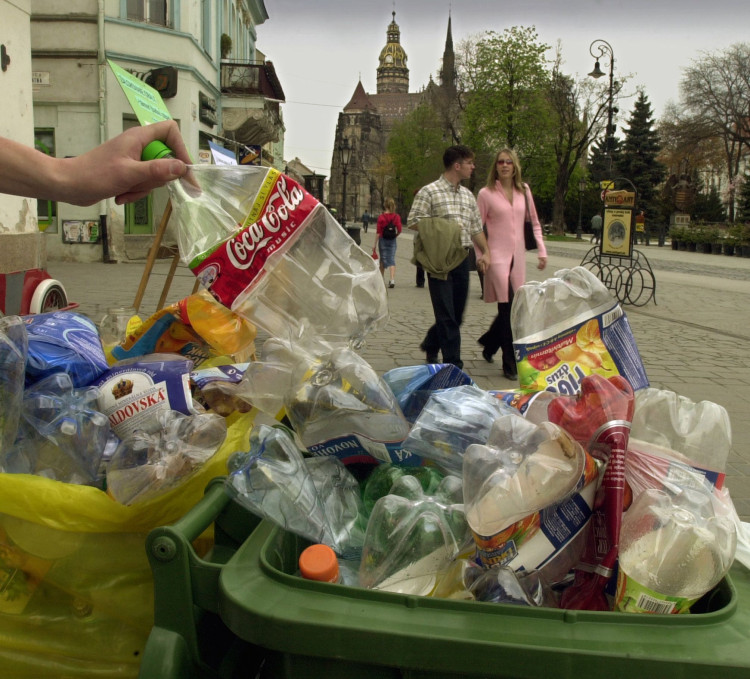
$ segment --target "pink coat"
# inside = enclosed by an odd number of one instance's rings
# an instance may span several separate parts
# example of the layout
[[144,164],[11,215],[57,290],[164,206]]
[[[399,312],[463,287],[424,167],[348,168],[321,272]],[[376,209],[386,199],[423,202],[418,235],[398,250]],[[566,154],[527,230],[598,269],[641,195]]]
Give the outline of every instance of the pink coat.
[[[523,193],[514,188],[512,205],[508,200],[498,181],[495,189],[483,188],[479,191],[477,202],[482,220],[487,229],[487,238],[491,263],[484,277],[484,302],[509,302],[508,280],[515,292],[526,280],[526,254],[524,238],[525,203]],[[525,184],[528,195],[528,207],[538,247],[535,255],[546,257],[546,251],[541,228],[530,189]]]

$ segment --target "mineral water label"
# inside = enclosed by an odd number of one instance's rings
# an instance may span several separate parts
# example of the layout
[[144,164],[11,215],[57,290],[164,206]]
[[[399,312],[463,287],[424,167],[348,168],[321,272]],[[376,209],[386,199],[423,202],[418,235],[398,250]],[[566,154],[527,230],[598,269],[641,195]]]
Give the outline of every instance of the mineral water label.
[[688,613],[690,607],[699,599],[663,595],[646,587],[629,576],[620,567],[618,575],[617,590],[615,601],[615,610],[621,612],[661,614],[679,614]]
[[528,391],[552,391],[573,396],[578,392],[582,378],[591,374],[598,374],[608,378],[614,375],[622,375],[635,390],[650,386],[627,317],[618,303],[593,314],[588,313],[572,321],[555,325],[543,332],[514,341],[514,346],[521,389]]
[[421,466],[423,460],[418,456],[402,448],[403,441],[384,442],[373,440],[360,434],[350,434],[325,441],[308,447],[308,452],[315,456],[335,456],[344,464],[362,463],[367,464],[376,464],[392,462],[404,466]]
[[319,202],[292,179],[274,170],[270,170],[255,200],[252,208],[240,229],[235,235],[194,259],[189,266],[199,280],[219,302],[230,308],[237,297],[257,282],[262,276],[268,259],[273,255],[280,255],[287,251],[301,234],[305,221]]

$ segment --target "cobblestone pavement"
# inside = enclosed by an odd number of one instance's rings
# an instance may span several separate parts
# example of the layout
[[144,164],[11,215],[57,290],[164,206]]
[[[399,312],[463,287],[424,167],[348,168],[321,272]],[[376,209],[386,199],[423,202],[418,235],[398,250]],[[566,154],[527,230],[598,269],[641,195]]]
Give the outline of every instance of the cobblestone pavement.
[[[641,246],[637,249],[648,259],[656,279],[655,300],[642,307],[624,306],[652,386],[672,390],[695,401],[710,400],[727,408],[733,428],[733,445],[727,468],[727,484],[741,519],[750,521],[750,310],[750,259],[676,251],[667,247]],[[387,327],[369,337],[363,355],[380,374],[393,367],[421,363],[425,357],[418,347],[433,318],[427,289],[415,288],[415,270],[409,261],[412,253],[411,234],[406,232],[398,239],[396,287],[388,290],[390,317]],[[66,286],[70,300],[80,303],[80,309],[97,323],[110,307],[133,303],[145,263],[93,264],[49,262],[48,271]],[[478,278],[472,273],[469,301],[462,331],[464,369],[483,388],[512,388],[516,386],[502,376],[498,363],[488,364],[483,360],[476,339],[487,329],[496,312],[496,305],[482,302]],[[549,243],[549,265],[544,272],[537,271],[535,255],[528,253],[527,278],[542,280],[560,269],[578,265],[592,245],[587,240]],[[146,316],[155,310],[171,261],[159,260],[154,269],[140,310]],[[167,300],[172,302],[190,293],[195,280],[185,267],[178,267]],[[372,228],[362,235],[362,247],[370,252],[375,234]]]

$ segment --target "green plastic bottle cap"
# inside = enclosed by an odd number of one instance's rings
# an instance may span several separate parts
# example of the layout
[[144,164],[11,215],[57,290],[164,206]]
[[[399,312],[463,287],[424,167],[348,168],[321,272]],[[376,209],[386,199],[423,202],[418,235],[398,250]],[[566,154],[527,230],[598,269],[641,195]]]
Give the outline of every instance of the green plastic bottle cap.
[[161,141],[155,140],[146,145],[142,152],[142,160],[146,161],[149,160],[153,160],[168,157],[174,157],[173,151]]

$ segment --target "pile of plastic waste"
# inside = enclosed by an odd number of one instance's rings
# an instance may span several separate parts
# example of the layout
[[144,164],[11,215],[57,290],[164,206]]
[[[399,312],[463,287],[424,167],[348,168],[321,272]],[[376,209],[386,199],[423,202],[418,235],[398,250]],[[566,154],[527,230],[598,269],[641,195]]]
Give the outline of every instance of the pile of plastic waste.
[[[521,383],[516,391],[481,390],[466,373],[450,365],[406,366],[378,375],[358,352],[370,332],[384,327],[388,317],[385,290],[376,262],[356,246],[325,208],[288,177],[264,168],[198,166],[191,179],[170,185],[182,256],[206,289],[146,319],[101,335],[91,321],[73,312],[2,320],[0,397],[3,403],[1,467],[4,472],[42,474],[67,482],[97,485],[122,504],[140,502],[177,485],[208,459],[224,441],[227,416],[255,408],[284,424],[255,426],[248,447],[229,457],[225,489],[235,501],[319,547],[301,561],[300,575],[385,591],[533,606],[682,614],[722,579],[734,561],[738,520],[723,480],[732,434],[724,408],[650,387],[624,311],[594,275],[580,267],[562,271],[543,283],[529,283],[517,291],[511,314]],[[256,327],[269,336],[256,355]],[[333,561],[320,568],[321,550]]]

